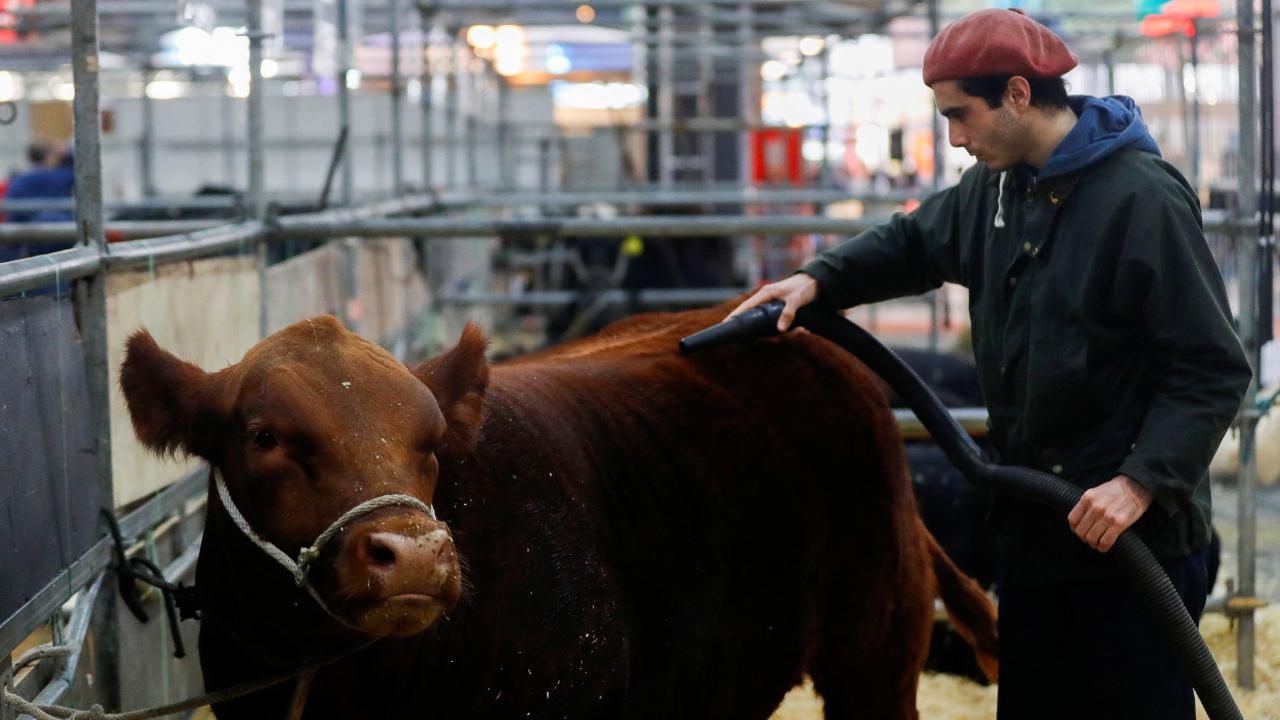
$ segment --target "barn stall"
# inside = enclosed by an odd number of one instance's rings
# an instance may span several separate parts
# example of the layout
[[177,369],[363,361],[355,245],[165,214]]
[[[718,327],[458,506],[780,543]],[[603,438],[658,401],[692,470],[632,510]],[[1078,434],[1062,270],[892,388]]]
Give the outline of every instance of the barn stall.
[[[74,145],[74,196],[5,200],[0,271],[3,377],[0,381],[0,493],[5,509],[0,590],[0,674],[14,694],[43,702],[130,710],[199,695],[203,688],[196,658],[174,659],[175,639],[195,648],[196,622],[165,623],[165,594],[139,588],[140,621],[121,597],[118,558],[99,511],[105,507],[120,526],[126,556],[147,559],[170,581],[191,580],[204,518],[204,468],[156,458],[138,447],[116,388],[124,337],[145,325],[164,346],[208,369],[227,365],[269,332],[312,314],[329,313],[409,361],[451,344],[466,320],[479,321],[495,338],[494,354],[510,356],[589,332],[632,311],[713,304],[788,271],[816,250],[858,232],[957,176],[969,160],[946,145],[928,95],[911,94],[924,44],[939,25],[977,6],[958,2],[550,2],[179,3],[9,2],[0,16],[0,160],[16,168],[29,141]],[[1269,117],[1273,96],[1237,67],[1261,67],[1267,53],[1250,3],[1192,20],[1192,34],[1156,35],[1125,3],[1044,3],[1044,12],[1082,53],[1073,91],[1141,95],[1154,133],[1206,199],[1206,232],[1234,298],[1245,343],[1262,357],[1258,301],[1256,244],[1259,181],[1270,192],[1269,143],[1251,132]],[[1275,614],[1252,608],[1280,597],[1280,544],[1266,531],[1275,493],[1256,490],[1252,429],[1267,408],[1251,398],[1241,418],[1243,461],[1220,496],[1217,523],[1227,541],[1216,607],[1203,626],[1249,717],[1267,717],[1274,705]],[[852,315],[887,338],[933,349],[963,342],[964,290],[948,288],[924,298],[860,308]],[[925,717],[991,717],[992,690],[928,675],[919,702]],[[779,717],[817,717],[802,688],[779,709]]]

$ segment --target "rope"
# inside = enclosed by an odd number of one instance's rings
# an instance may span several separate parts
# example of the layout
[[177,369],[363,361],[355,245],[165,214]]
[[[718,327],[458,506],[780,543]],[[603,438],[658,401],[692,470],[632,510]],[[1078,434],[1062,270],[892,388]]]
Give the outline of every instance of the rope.
[[299,670],[287,671],[256,680],[247,681],[221,690],[185,700],[155,707],[117,713],[106,713],[101,705],[93,705],[86,711],[53,704],[42,705],[31,702],[5,689],[3,693],[3,702],[21,713],[29,715],[39,720],[145,720],[172,715],[204,706],[230,701],[276,685],[347,658],[371,645],[376,640],[370,640],[352,649]]
[[395,494],[379,496],[363,502],[348,510],[326,528],[311,545],[301,548],[296,561],[274,544],[260,536],[250,525],[233,501],[220,473],[215,468],[214,473],[215,485],[220,499],[228,515],[236,526],[256,546],[282,566],[292,575],[297,586],[306,589],[315,602],[332,618],[349,629],[363,632],[332,611],[307,579],[307,572],[310,566],[319,556],[324,545],[336,535],[344,530],[347,523],[355,518],[382,508],[394,506],[410,506],[423,512],[437,520],[433,507],[419,499],[405,494]]

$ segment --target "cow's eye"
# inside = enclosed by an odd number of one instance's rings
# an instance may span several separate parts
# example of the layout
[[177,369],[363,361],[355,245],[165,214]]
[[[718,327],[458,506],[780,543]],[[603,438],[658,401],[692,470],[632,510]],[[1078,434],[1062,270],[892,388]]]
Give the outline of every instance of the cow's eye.
[[273,434],[267,431],[259,431],[254,434],[253,442],[257,448],[263,450],[268,450],[277,446],[277,439]]

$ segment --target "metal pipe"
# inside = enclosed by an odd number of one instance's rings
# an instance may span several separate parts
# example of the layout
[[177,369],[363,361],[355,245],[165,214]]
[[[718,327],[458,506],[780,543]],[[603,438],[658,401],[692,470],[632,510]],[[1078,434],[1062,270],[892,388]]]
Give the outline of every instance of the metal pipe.
[[[738,96],[739,118],[749,125],[759,124],[760,110],[761,76],[757,67],[742,56],[739,60],[738,71]],[[737,7],[734,20],[737,24],[736,36],[741,47],[748,48],[757,44],[753,22],[754,8],[745,2]],[[738,181],[744,185],[749,185],[753,182],[751,156],[751,134],[746,128],[734,129],[738,134]]]
[[496,186],[501,189],[506,189],[514,186],[514,172],[509,160],[509,147],[511,131],[511,125],[510,112],[511,108],[510,87],[505,78],[495,73],[495,81],[497,85],[497,133],[496,144],[498,176]]
[[437,199],[431,195],[414,195],[348,208],[339,208],[322,212],[282,217],[275,220],[274,225],[279,228],[286,229],[302,224],[326,224],[353,223],[363,220],[430,210],[437,206]]
[[1189,149],[1190,159],[1190,180],[1193,188],[1200,189],[1200,148],[1201,140],[1200,93],[1198,47],[1198,24],[1196,18],[1191,18],[1192,34],[1189,39],[1190,49],[1189,55],[1193,81],[1193,91],[1190,98],[1191,125]]
[[142,115],[142,132],[139,142],[139,166],[143,196],[149,198],[154,197],[156,193],[153,169],[153,158],[155,141],[154,124],[154,102],[148,91],[148,86],[156,74],[148,62],[142,71],[143,83],[143,91],[140,99]]
[[[106,245],[103,231],[100,90],[100,67],[97,0],[73,0],[72,5],[72,73],[75,92],[73,103],[73,123],[75,146],[74,165],[75,222],[80,232],[76,249],[102,255]],[[109,400],[111,391],[107,330],[106,276],[99,266],[98,271],[74,283],[74,295],[80,321],[85,367],[89,425],[93,436],[94,486],[100,504],[114,503],[112,473]],[[104,628],[107,642],[113,641],[111,628]]]
[[171,236],[118,243],[112,245],[110,254],[104,258],[105,265],[111,269],[147,267],[155,264],[206,257],[220,252],[246,249],[265,237],[266,227],[261,221],[251,221],[237,225],[221,226],[213,229]]
[[264,213],[265,203],[263,144],[264,111],[264,81],[261,70],[263,55],[262,0],[248,0],[248,26],[250,85],[247,103],[247,122],[248,204],[252,218],[261,219]]
[[98,249],[91,247],[79,246],[71,249],[21,259],[0,265],[0,297],[9,296],[38,288],[91,276],[100,270],[103,264]]
[[546,194],[551,192],[551,146],[552,140],[548,137],[543,137],[538,139],[538,187],[540,192]]
[[[934,191],[941,190],[945,179],[945,157],[943,143],[943,132],[941,119],[935,99],[934,104],[935,111],[931,115],[932,149],[932,156],[934,165],[931,186]],[[939,6],[939,0],[929,0],[928,5],[929,34],[930,40],[936,37],[940,29]]]
[[675,10],[669,5],[658,6],[658,18],[660,23],[656,53],[657,59],[655,77],[650,81],[656,81],[658,122],[662,124],[658,134],[657,160],[658,164],[658,182],[663,185],[671,185],[675,180],[675,144],[672,129],[675,119],[673,33],[671,26]]
[[[229,195],[222,196],[205,196],[167,199],[155,198],[130,202],[103,203],[104,211],[160,210],[213,209],[233,209],[238,207],[239,201],[236,197]],[[36,211],[57,210],[70,211],[74,210],[75,200],[70,198],[49,198],[45,199],[10,199],[0,200],[0,212]]]
[[391,120],[391,132],[392,190],[394,195],[399,196],[404,192],[404,165],[403,161],[404,137],[402,119],[401,54],[400,30],[401,0],[390,0],[389,13],[391,64],[389,85]]
[[420,102],[421,115],[422,179],[424,189],[432,188],[434,180],[433,166],[434,156],[434,142],[433,104],[434,84],[432,65],[432,51],[429,40],[435,26],[430,22],[431,14],[425,5],[420,5],[421,50],[421,60],[422,64]]
[[[1238,594],[1248,597],[1253,596],[1256,590],[1256,528],[1255,489],[1257,476],[1255,440],[1256,436],[1259,359],[1256,322],[1257,280],[1255,268],[1249,267],[1240,273],[1239,327],[1242,341],[1254,368],[1254,375],[1245,396],[1241,418],[1240,467],[1238,482]],[[1258,207],[1257,187],[1255,183],[1257,142],[1255,38],[1253,0],[1237,0],[1238,37],[1238,81],[1239,157],[1237,218],[1242,221],[1254,219]],[[1254,688],[1255,622],[1253,612],[1244,612],[1237,619],[1237,683],[1244,689]],[[1241,227],[1237,234],[1242,259],[1251,257],[1257,243],[1257,227],[1249,228]]]
[[444,183],[445,187],[454,188],[458,187],[457,168],[457,152],[459,105],[458,71],[459,59],[459,50],[457,46],[457,30],[451,28],[448,34],[448,51],[449,61],[446,76],[446,89],[444,102],[445,112],[445,172]]
[[[351,48],[349,6],[348,0],[337,0],[337,91],[339,122],[339,128],[350,128],[352,115],[350,89],[347,83],[351,68]],[[341,160],[341,181],[340,194],[341,202],[345,207],[353,203],[353,168],[351,147],[353,143],[349,142],[344,145]]]
[[[465,115],[465,153],[467,175],[466,187],[477,188],[481,185],[479,175],[478,150],[479,135],[478,131],[479,119],[474,113],[470,112]],[[468,92],[470,99],[474,101],[476,93]]]
[[[106,231],[113,239],[118,237],[131,238],[153,237],[185,233],[215,227],[226,224],[226,220],[181,220],[177,221],[123,221],[110,223]],[[0,224],[0,244],[21,242],[52,243],[78,239],[81,235],[79,226],[74,222],[61,222],[59,223]],[[77,148],[77,164],[79,161],[79,148]]]
[[699,306],[722,302],[746,293],[748,288],[725,287],[719,288],[612,290],[589,294],[577,291],[539,291],[515,293],[445,293],[436,295],[435,302],[444,305],[482,305],[493,306],[516,305],[545,306],[562,306],[571,304],[588,295],[593,302],[603,302],[608,304],[671,305],[684,305]]
[[229,187],[237,186],[236,166],[235,159],[237,145],[235,137],[233,114],[233,99],[224,86],[220,105],[221,113],[222,139],[221,138],[224,183]]
[[678,238],[753,234],[780,235],[807,233],[852,235],[888,219],[883,217],[853,220],[821,217],[780,215],[776,216],[743,216],[659,217],[625,216],[606,220],[582,218],[511,220],[476,217],[441,217],[371,220],[348,222],[315,222],[300,216],[281,220],[273,238],[312,239],[341,236],[360,237],[459,237],[505,235],[569,235],[583,237],[622,237],[636,235],[653,238]]

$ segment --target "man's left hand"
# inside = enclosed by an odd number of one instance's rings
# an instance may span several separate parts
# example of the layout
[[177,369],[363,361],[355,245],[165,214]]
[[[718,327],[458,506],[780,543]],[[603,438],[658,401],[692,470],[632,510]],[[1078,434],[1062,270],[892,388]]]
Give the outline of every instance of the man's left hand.
[[1146,510],[1152,502],[1152,494],[1128,475],[1119,475],[1111,480],[1086,492],[1069,514],[1068,519],[1071,530],[1086,543],[1100,552],[1107,553],[1122,532],[1131,526]]

